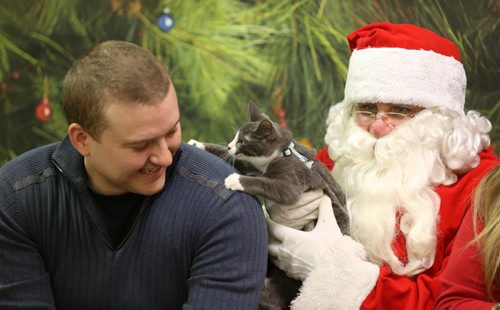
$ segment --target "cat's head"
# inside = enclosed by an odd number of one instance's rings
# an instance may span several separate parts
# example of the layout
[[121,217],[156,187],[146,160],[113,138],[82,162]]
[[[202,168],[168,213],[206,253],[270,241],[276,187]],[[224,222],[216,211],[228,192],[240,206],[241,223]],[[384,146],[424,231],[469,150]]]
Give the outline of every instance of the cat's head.
[[230,153],[238,157],[268,157],[272,156],[286,148],[292,140],[292,135],[290,131],[282,127],[278,124],[272,121],[267,115],[260,111],[256,104],[250,101],[248,105],[248,112],[249,118],[248,122],[239,129],[233,141],[228,145]]

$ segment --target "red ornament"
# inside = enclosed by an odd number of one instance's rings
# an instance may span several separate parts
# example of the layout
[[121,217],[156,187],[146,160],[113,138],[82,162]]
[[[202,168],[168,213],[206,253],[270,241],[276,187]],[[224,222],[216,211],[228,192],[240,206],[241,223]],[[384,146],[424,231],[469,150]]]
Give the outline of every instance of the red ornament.
[[1,82],[0,85],[0,99],[5,99],[7,95],[8,84],[5,82]]
[[50,120],[52,114],[52,110],[48,100],[47,98],[43,98],[38,104],[36,107],[35,112],[36,117],[41,121],[46,121]]
[[12,71],[11,74],[11,78],[16,81],[17,80],[19,80],[21,76],[21,74],[19,70],[14,70],[16,71]]
[[286,115],[286,111],[281,108],[274,113],[279,117],[280,121],[280,126],[284,128],[287,128]]

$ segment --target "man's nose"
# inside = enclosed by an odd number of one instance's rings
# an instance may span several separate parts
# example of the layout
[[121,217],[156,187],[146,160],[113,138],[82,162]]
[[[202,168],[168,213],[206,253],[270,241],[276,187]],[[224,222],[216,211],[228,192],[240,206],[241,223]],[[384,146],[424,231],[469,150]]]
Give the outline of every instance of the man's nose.
[[161,139],[156,143],[155,144],[154,149],[152,154],[150,158],[150,161],[154,164],[161,166],[169,166],[172,162],[172,153],[166,140],[167,139]]

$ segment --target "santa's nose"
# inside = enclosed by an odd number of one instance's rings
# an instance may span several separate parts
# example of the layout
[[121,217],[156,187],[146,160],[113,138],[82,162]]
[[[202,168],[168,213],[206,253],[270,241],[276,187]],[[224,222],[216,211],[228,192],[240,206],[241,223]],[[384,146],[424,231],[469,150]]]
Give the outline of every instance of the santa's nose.
[[388,124],[381,118],[376,118],[369,128],[369,132],[376,138],[379,138],[384,136],[388,134],[393,130],[393,126],[392,126]]

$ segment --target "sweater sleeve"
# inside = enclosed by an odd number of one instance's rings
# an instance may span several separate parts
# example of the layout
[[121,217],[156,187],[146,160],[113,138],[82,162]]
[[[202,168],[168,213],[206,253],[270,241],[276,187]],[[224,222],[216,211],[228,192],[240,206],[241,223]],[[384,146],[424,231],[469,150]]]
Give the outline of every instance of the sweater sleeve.
[[188,282],[189,298],[184,305],[184,309],[257,309],[259,303],[267,266],[267,245],[268,241],[267,230],[262,210],[260,206],[255,199],[248,195],[240,192],[233,192],[230,197],[217,212],[213,212],[202,222],[204,232],[198,243]]
[[35,244],[26,233],[23,227],[20,208],[15,202],[13,192],[8,190],[8,186],[4,182],[0,182],[0,308],[27,309],[55,309],[49,275],[46,270],[44,261]]
[[[438,300],[436,309],[455,309],[459,310],[476,309],[492,309],[494,305],[493,301],[488,303],[486,294],[480,254],[476,244],[469,244],[475,237],[473,226],[473,212],[469,209],[462,225],[458,231],[453,251],[446,269],[441,276],[442,292]],[[478,229],[483,229],[480,225]]]

